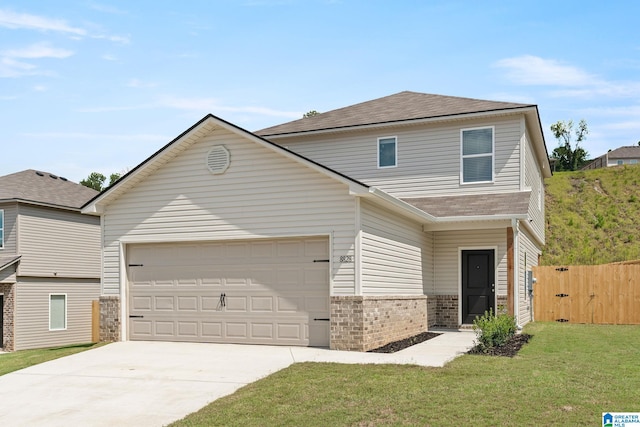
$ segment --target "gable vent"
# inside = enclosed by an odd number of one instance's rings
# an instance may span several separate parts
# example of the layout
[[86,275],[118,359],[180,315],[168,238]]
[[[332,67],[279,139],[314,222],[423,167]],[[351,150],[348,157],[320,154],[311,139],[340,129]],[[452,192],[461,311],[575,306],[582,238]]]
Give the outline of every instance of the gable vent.
[[230,154],[226,147],[222,145],[217,145],[212,148],[208,153],[206,159],[207,167],[211,173],[216,174],[221,174],[225,172],[228,168],[230,164]]

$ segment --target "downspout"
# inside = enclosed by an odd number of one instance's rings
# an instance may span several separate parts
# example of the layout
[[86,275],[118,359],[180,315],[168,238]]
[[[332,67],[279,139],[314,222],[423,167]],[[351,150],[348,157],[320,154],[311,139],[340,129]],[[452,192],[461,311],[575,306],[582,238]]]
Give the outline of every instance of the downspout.
[[519,284],[520,286],[519,279],[519,223],[518,219],[514,218],[512,219],[513,239],[513,255],[514,259],[513,272],[514,277],[513,278],[514,290],[513,294],[514,302],[514,315],[516,323],[518,330],[522,330],[522,325],[520,325],[519,318]]

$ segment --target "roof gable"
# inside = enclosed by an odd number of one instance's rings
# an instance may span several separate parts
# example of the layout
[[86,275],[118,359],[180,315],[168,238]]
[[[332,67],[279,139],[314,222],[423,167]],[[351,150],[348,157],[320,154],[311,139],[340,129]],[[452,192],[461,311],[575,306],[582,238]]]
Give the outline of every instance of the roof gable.
[[15,201],[46,205],[61,208],[78,209],[99,193],[94,190],[50,173],[30,169],[0,177],[0,200],[9,201]]
[[99,214],[104,207],[116,199],[174,158],[197,142],[205,135],[217,128],[222,128],[278,153],[297,162],[301,163],[334,179],[348,185],[351,191],[358,193],[368,193],[369,186],[302,156],[272,142],[266,140],[211,114],[209,114],[202,119],[122,177],[115,183],[84,205],[82,213]]
[[499,111],[517,108],[533,107],[533,105],[506,102],[502,102],[438,95],[406,91],[327,112],[267,128],[257,131],[256,134],[267,137],[277,135],[318,131],[416,120],[443,117],[474,113]]

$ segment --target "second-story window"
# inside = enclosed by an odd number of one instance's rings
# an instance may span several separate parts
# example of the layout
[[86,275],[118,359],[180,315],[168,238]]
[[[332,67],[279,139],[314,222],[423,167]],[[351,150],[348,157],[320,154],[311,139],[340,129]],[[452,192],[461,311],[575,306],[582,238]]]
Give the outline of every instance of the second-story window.
[[381,168],[393,167],[397,166],[397,137],[385,137],[383,138],[378,138],[378,167]]
[[3,249],[4,247],[4,211],[2,210],[0,210],[0,249]]
[[461,132],[461,183],[493,182],[494,158],[494,127],[482,127],[484,128],[463,129]]

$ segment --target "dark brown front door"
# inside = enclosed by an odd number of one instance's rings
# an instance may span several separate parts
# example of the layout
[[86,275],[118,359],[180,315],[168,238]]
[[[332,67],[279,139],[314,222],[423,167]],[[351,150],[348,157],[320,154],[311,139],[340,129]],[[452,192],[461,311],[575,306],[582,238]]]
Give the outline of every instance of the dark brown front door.
[[492,310],[495,314],[495,266],[494,261],[495,257],[494,250],[462,250],[462,320],[463,324],[472,324],[476,316],[482,316],[485,311]]

